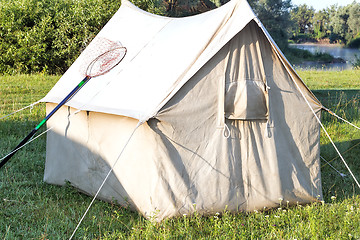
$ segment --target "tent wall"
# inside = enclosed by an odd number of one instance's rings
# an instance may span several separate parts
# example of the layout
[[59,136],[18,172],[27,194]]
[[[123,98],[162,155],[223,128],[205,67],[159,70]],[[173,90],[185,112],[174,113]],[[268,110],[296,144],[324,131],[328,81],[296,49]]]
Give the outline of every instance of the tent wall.
[[[253,21],[236,36],[195,75],[164,107],[154,120],[149,121],[150,126],[167,144],[168,157],[174,165],[162,171],[164,181],[162,185],[173,193],[167,197],[180,205],[185,213],[192,210],[192,203],[196,203],[199,211],[219,212],[226,207],[230,211],[261,209],[278,205],[281,197],[292,204],[310,202],[322,197],[319,155],[320,153],[319,138],[320,132],[319,125],[290,76],[257,25]],[[240,108],[251,113],[235,118],[233,114],[230,119],[226,118],[225,122],[230,132],[230,137],[226,139],[226,128],[218,128],[218,113],[222,111],[221,105],[231,106],[232,99],[233,109]],[[221,89],[224,81],[226,86],[237,83],[239,93],[228,95],[230,89],[226,87],[225,98],[220,97],[217,89]],[[308,90],[303,92],[319,116],[321,106]],[[251,116],[252,109],[261,104],[261,108],[267,107],[266,111],[260,111],[257,117]],[[261,93],[260,100],[253,99],[253,92]],[[187,193],[186,195],[174,194],[174,189]],[[234,96],[247,95],[240,101]],[[302,84],[301,79],[294,79],[298,84]],[[250,89],[255,86],[258,90]]]
[[[227,44],[186,83],[165,105],[158,114],[139,127],[132,138],[99,196],[110,201],[114,199],[121,204],[128,204],[147,216],[156,215],[157,219],[191,213],[195,209],[201,213],[213,213],[225,210],[233,211],[260,209],[277,206],[280,198],[293,204],[315,201],[322,196],[319,157],[319,125],[294,83],[302,84],[300,79],[289,74],[265,36],[255,22],[251,22]],[[81,111],[75,115],[71,115],[76,109],[65,106],[48,121],[48,127],[53,127],[48,134],[45,181],[56,184],[62,184],[67,181],[88,194],[94,194],[97,190],[137,124],[137,120],[131,118],[102,113]],[[305,87],[304,94],[316,112],[320,116],[320,104]],[[49,103],[47,112],[53,108],[54,104]]]

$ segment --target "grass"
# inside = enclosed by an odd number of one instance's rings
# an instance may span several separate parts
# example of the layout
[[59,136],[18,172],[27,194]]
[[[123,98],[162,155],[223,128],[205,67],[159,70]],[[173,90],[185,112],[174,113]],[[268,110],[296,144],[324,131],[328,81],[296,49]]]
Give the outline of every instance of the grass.
[[[343,178],[326,163],[322,162],[322,178],[325,201],[303,206],[299,205],[290,207],[279,199],[280,208],[249,213],[229,214],[226,210],[213,216],[204,217],[197,214],[170,219],[157,224],[124,207],[111,203],[96,201],[76,234],[76,239],[254,239],[360,239],[360,192],[325,137],[321,132],[321,155],[334,167],[348,176]],[[0,172],[0,239],[64,239],[69,237],[91,201],[91,197],[81,194],[70,186],[53,186],[43,182],[46,138],[41,136],[16,154]],[[300,75],[317,96],[327,107],[360,126],[360,86],[359,82],[360,70],[349,70],[340,72],[300,71]],[[42,98],[60,77],[43,75],[19,75],[17,76],[0,76],[0,117],[14,111]],[[0,120],[0,158],[6,154],[44,117],[45,109],[43,103],[34,107]],[[360,132],[324,113],[322,117],[322,121],[355,174],[360,180]]]
[[331,90],[338,89],[360,89],[360,69],[355,70],[331,71],[306,70],[297,71],[300,76],[310,89],[314,90],[325,89]]

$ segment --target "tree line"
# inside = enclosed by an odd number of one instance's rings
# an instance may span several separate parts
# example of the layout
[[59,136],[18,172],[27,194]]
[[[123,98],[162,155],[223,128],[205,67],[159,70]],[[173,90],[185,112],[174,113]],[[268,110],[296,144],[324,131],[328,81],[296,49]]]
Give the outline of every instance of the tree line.
[[[29,73],[35,73],[42,72],[50,74],[62,74],[67,69],[80,53],[117,10],[120,6],[121,1],[105,0],[15,0],[11,1],[5,0],[0,0],[0,74]],[[254,11],[280,47],[285,53],[289,52],[288,40],[299,41],[310,39],[323,39],[327,38],[331,41],[345,43],[349,45],[360,41],[359,27],[360,23],[360,4],[355,2],[345,7],[334,6],[320,11],[316,11],[307,5],[293,6],[290,0],[248,0]],[[130,0],[136,5],[146,11],[164,16],[177,17],[187,16],[205,12],[225,4],[228,0]]]
[[290,18],[293,23],[290,29],[291,33],[290,39],[291,39],[297,42],[302,41],[316,41],[328,39],[330,43],[343,43],[351,47],[360,47],[360,3],[353,2],[353,3],[346,6],[338,6],[336,5],[316,11],[313,7],[308,6],[305,4],[294,7],[290,10]]

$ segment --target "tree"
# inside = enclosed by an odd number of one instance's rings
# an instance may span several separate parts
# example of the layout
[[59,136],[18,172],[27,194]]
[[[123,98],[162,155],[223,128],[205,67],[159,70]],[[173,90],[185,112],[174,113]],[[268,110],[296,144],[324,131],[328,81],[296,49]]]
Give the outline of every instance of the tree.
[[305,3],[301,5],[294,8],[290,11],[291,20],[295,22],[296,24],[296,28],[295,28],[297,33],[312,33],[313,31],[312,19],[313,19],[315,12],[314,8],[312,7],[307,6]]
[[332,6],[330,12],[330,19],[329,28],[331,32],[330,39],[332,41],[338,41],[342,42],[346,44],[350,43],[353,40],[360,37],[360,4],[355,2],[344,7]]
[[327,9],[323,9],[316,12],[312,20],[313,29],[316,37],[317,39],[321,39],[326,37],[330,35],[331,31],[329,29],[330,15]]
[[167,16],[174,17],[181,17],[193,15],[208,11],[212,9],[214,9],[222,4],[219,0],[211,0],[213,1],[207,0],[164,0],[166,7],[165,15]]
[[[249,4],[250,4],[261,21],[267,29],[281,49],[284,49],[288,47],[288,30],[290,26],[290,19],[289,10],[291,6],[291,0],[248,0]],[[165,15],[174,17],[183,16],[187,16],[196,14],[210,10],[220,6],[224,4],[230,0],[164,0],[166,7]],[[132,0],[135,1],[147,1],[145,0]]]
[[155,14],[161,15],[165,15],[165,7],[160,1],[156,0],[129,0],[138,7],[145,11]]
[[258,17],[264,25],[271,35],[279,47],[283,50],[288,47],[288,30],[291,24],[289,11],[291,7],[291,0],[249,0],[249,3]]
[[349,17],[347,22],[349,29],[349,34],[351,38],[350,40],[354,38],[360,37],[360,3],[353,2],[349,7],[348,12],[349,10]]
[[349,13],[347,5],[346,7],[337,7],[336,12],[335,11],[331,17],[331,19],[330,24],[333,35],[336,34],[335,36],[341,41],[344,42],[346,42],[347,34],[349,29],[348,28],[347,22],[349,17]]

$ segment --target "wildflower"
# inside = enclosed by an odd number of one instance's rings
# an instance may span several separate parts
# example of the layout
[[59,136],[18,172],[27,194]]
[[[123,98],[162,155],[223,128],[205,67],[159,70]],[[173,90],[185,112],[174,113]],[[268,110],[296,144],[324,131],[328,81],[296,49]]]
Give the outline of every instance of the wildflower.
[[265,215],[266,218],[269,218],[269,215]]
[[185,217],[188,215],[186,213],[182,215]]
[[335,200],[337,198],[335,196],[331,196],[331,200]]
[[217,211],[215,215],[220,215],[219,211],[218,213]]
[[274,217],[276,218],[280,218],[280,216],[275,215]]
[[256,213],[258,213],[258,211],[256,210],[253,211]]

